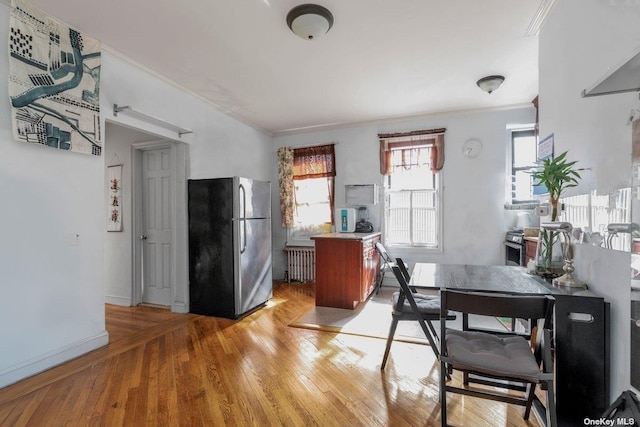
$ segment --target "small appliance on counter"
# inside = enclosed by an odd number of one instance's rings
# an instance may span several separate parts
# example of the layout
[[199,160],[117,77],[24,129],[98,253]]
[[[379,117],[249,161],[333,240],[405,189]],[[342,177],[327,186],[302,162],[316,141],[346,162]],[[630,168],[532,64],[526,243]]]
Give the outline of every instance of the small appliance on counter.
[[355,233],[369,233],[374,231],[372,223],[368,221],[369,217],[368,210],[366,206],[362,206],[357,208],[358,214],[358,219],[355,226]]
[[356,229],[356,210],[353,208],[338,208],[336,211],[336,215],[335,219],[336,223],[336,231],[346,233],[353,233]]

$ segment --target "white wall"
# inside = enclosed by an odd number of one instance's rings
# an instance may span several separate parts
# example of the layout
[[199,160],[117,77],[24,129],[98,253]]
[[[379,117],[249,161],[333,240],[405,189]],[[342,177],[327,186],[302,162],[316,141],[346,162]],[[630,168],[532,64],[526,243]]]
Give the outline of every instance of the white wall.
[[[8,101],[0,104],[0,142],[4,150],[0,160],[0,223],[3,227],[0,248],[0,388],[107,343],[108,335],[105,329],[105,267],[110,268],[108,288],[125,287],[117,282],[123,278],[111,270],[127,266],[124,258],[105,260],[105,166],[112,159],[58,151],[50,148],[15,142],[12,137]],[[179,139],[190,145],[191,164],[190,177],[197,178],[236,175],[265,180],[271,178],[271,137],[221,113],[212,106],[133,65],[107,48],[102,57],[101,82],[102,130],[107,119],[115,123],[140,129],[155,136],[176,139],[175,133],[146,122],[112,115],[112,104],[129,105],[139,110],[196,131]],[[0,80],[8,80],[7,44],[0,45]],[[0,33],[8,34],[9,6],[0,4]],[[0,98],[8,99],[7,85],[0,85]],[[79,234],[79,246],[72,245],[75,234]],[[107,254],[112,255],[115,247],[109,246]],[[107,242],[119,246],[123,242]]]
[[[59,151],[55,149],[13,141],[11,128],[7,84],[1,84],[0,92],[0,142],[2,149],[0,160],[0,222],[2,229],[0,246],[0,387],[107,343],[104,315],[104,290],[103,233],[104,227],[103,158],[87,155]],[[7,46],[0,43],[0,57],[3,65],[0,69],[0,81],[8,81]],[[3,3],[0,7],[0,34],[8,34],[9,8]],[[80,243],[73,245],[76,233]]]
[[[170,85],[158,78],[132,65],[123,58],[108,53],[103,55],[103,69],[101,91],[101,102],[105,107],[105,118],[109,121],[105,141],[105,166],[110,164],[114,152],[125,165],[123,169],[123,209],[124,231],[120,233],[107,233],[105,244],[107,269],[105,291],[109,303],[128,305],[131,301],[132,262],[131,229],[132,221],[131,178],[131,142],[167,139],[188,143],[187,177],[197,179],[238,175],[268,181],[271,177],[271,165],[268,159],[271,152],[271,136],[256,130],[222,113],[209,104]],[[143,112],[194,131],[179,138],[175,132],[169,131],[152,123],[130,118],[120,112],[116,117],[111,112],[112,104],[127,105]],[[123,126],[132,127],[149,135],[145,136]]]
[[[423,250],[394,251],[393,256],[401,256],[409,263],[420,262],[464,263],[484,265],[504,263],[504,231],[512,224],[506,224],[504,211],[506,170],[505,163],[509,144],[506,129],[508,124],[521,124],[534,123],[535,111],[533,106],[501,111],[450,114],[399,122],[378,123],[357,127],[274,137],[273,165],[272,182],[277,183],[276,149],[282,146],[296,147],[336,142],[336,163],[337,169],[335,202],[337,207],[344,203],[344,184],[382,184],[382,178],[379,172],[379,141],[376,134],[445,127],[445,166],[441,173],[443,181],[444,252],[436,253]],[[283,278],[286,258],[283,252],[286,242],[286,231],[281,225],[278,196],[275,192],[273,199],[274,257],[274,278]],[[472,159],[462,156],[462,145],[468,138],[477,138],[483,143],[483,150],[478,158]],[[382,212],[377,212],[377,218],[383,218]],[[380,202],[377,209],[383,209]]]
[[[629,56],[640,44],[640,8],[635,2],[587,0],[565,0],[558,2],[541,30],[539,38],[539,71],[540,133],[542,137],[554,133],[556,154],[569,149],[569,159],[579,161],[579,166],[592,168],[584,174],[581,185],[566,194],[586,193],[594,189],[601,193],[608,193],[615,189],[629,186],[631,173],[631,129],[626,123],[630,110],[639,106],[637,92],[581,99],[580,93],[601,78],[608,70]],[[591,289],[605,296],[611,303],[611,399],[630,387],[629,372],[629,323],[630,309],[629,254],[590,247],[576,249],[576,267],[578,276],[588,282]]]

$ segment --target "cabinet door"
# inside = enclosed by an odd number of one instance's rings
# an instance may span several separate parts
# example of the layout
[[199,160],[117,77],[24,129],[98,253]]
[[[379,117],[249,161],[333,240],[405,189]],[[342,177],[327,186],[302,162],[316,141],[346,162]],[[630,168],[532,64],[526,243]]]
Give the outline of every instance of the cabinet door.
[[363,302],[373,290],[378,279],[379,269],[379,255],[375,249],[375,243],[379,241],[378,236],[376,238],[364,241],[363,242],[363,272],[362,295]]
[[[609,405],[609,386],[610,382],[609,371],[609,303],[598,297],[593,297],[555,294],[556,303],[555,307],[554,330],[555,340],[556,402],[559,425],[574,426],[583,426],[585,418],[598,419]],[[580,314],[579,318],[574,314]]]

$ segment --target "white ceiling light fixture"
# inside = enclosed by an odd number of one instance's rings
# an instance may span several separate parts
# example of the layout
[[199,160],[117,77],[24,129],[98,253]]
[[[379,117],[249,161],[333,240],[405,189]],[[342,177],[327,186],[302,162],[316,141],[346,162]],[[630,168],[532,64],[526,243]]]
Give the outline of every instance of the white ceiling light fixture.
[[333,24],[333,16],[329,10],[321,6],[314,4],[304,4],[295,7],[287,14],[287,24],[293,33],[306,40],[313,40],[327,33]]
[[488,76],[481,79],[477,81],[477,85],[484,91],[490,94],[498,88],[504,81],[506,77],[499,75],[491,75],[493,76]]

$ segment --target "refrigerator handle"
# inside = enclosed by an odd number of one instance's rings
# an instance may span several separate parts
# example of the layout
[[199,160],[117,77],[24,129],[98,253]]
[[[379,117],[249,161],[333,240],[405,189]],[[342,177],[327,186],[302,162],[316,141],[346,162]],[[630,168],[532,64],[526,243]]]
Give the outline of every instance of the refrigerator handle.
[[241,183],[239,186],[239,193],[242,192],[242,211],[241,215],[242,227],[242,233],[241,248],[240,252],[241,254],[245,252],[247,247],[247,241],[246,234],[247,230],[246,219],[246,191],[243,185]]

